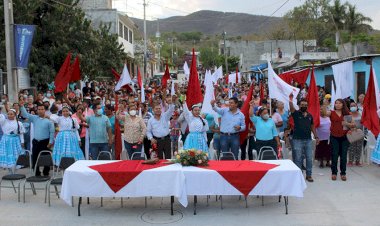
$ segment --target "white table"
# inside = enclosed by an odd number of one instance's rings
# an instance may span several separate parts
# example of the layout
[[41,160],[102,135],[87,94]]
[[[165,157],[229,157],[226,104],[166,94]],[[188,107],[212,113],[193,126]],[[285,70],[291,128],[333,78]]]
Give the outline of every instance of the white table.
[[[303,197],[303,193],[307,186],[306,185],[304,177],[301,170],[290,160],[262,160],[256,162],[276,164],[280,165],[268,171],[265,175],[248,195],[271,196],[284,196],[285,200],[286,214],[287,212],[288,196],[299,197]],[[242,193],[225,180],[217,171],[196,167],[183,167],[183,171],[186,179],[186,194],[195,196],[202,195],[242,195]],[[194,215],[196,212],[196,206],[194,206]],[[195,199],[194,205],[196,205],[196,201]]]
[[90,168],[88,166],[115,162],[117,161],[96,161],[82,160],[76,162],[65,171],[62,184],[61,197],[67,204],[72,205],[72,197],[79,197],[78,214],[80,216],[80,209],[81,197],[144,197],[148,196],[163,197],[172,197],[172,202],[176,196],[181,204],[186,207],[188,204],[184,186],[185,184],[185,180],[181,165],[177,164],[167,165],[162,167],[146,170],[143,171],[125,186],[115,193],[108,185],[97,171]]

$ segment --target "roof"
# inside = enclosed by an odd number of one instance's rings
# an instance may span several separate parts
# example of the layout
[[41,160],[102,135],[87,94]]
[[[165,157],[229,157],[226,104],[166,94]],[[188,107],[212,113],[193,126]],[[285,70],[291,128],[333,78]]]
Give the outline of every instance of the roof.
[[[328,62],[319,64],[314,64],[314,67],[315,68],[321,68],[330,66],[336,64],[348,61],[355,61],[363,59],[376,57],[380,57],[380,54],[364,54],[362,55],[354,56],[340,59],[338,60]],[[306,65],[298,67],[294,67],[293,69],[302,69],[306,68],[311,67],[313,66],[311,63],[310,65]]]

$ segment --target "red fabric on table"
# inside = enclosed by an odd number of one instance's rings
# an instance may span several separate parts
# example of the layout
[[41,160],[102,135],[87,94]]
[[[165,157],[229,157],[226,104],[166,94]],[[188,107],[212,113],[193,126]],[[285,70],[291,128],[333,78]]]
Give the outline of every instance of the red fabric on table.
[[278,166],[279,165],[273,164],[263,163],[243,160],[241,161],[214,161],[210,160],[207,167],[201,167],[208,169],[217,171],[222,177],[238,190],[246,196],[249,194],[265,175],[268,171]]
[[89,166],[90,168],[97,171],[102,177],[107,184],[115,193],[124,187],[143,171],[160,167],[168,165],[163,163],[167,160],[162,160],[158,163],[153,165],[146,164],[142,164],[143,160],[123,160],[125,161],[120,161],[109,163],[97,165]]

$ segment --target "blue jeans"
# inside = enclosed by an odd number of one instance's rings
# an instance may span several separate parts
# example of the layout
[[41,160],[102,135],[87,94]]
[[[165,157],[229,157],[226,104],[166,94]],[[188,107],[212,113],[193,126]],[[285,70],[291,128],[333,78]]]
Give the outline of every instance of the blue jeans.
[[141,151],[142,147],[142,144],[140,144],[134,143],[136,144],[129,143],[125,141],[124,142],[125,148],[127,151],[129,158],[130,160],[131,158],[133,153],[136,152],[141,152],[142,150]]
[[237,133],[233,135],[229,135],[221,134],[220,137],[220,143],[221,151],[223,152],[227,152],[231,151],[234,155],[236,160],[238,159],[239,150],[240,146],[240,138],[239,133]]
[[302,169],[303,161],[303,153],[306,159],[306,176],[311,176],[312,174],[312,163],[313,165],[312,156],[312,140],[310,139],[293,139],[293,160],[297,166],[301,169]]
[[110,152],[110,148],[108,144],[109,143],[90,143],[89,148],[90,155],[94,161],[95,160],[96,160],[98,156],[101,151],[105,151]]

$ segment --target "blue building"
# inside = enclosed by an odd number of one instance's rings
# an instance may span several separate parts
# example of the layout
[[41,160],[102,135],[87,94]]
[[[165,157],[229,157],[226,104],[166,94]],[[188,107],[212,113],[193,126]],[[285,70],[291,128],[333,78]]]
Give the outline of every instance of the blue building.
[[[317,85],[324,87],[327,93],[331,93],[331,86],[333,79],[333,74],[332,65],[341,63],[347,61],[353,61],[354,71],[354,77],[352,78],[354,82],[354,96],[352,96],[356,101],[359,94],[365,94],[369,78],[370,72],[370,65],[366,62],[371,61],[375,72],[378,84],[380,84],[380,54],[374,54],[372,55],[363,55],[352,57],[346,58],[339,60],[321,64],[314,65],[315,71],[315,76]],[[310,67],[313,65],[309,65],[301,67],[295,69],[300,69]]]

